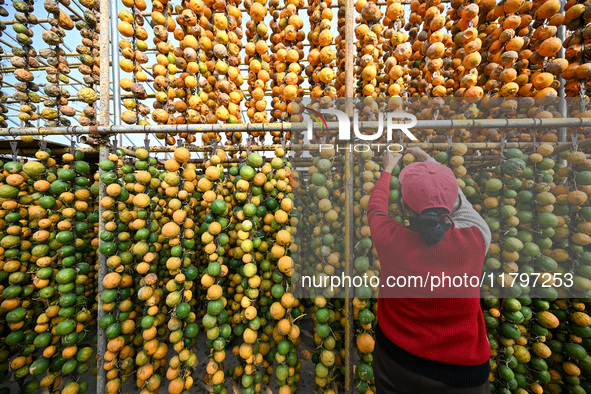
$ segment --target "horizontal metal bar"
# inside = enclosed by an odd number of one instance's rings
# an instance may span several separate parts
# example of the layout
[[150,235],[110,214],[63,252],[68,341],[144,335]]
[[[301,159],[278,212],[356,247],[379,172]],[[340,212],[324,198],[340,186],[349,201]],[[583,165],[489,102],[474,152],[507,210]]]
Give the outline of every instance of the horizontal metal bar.
[[[7,67],[5,68],[0,68],[0,73],[13,73],[17,70],[21,69],[23,68]],[[31,72],[45,70],[48,68],[54,66],[41,66],[39,67],[31,67],[27,70]],[[70,69],[78,68],[82,64],[80,63],[71,63],[73,64],[67,64]]]
[[68,10],[74,14],[74,15],[70,17],[73,18],[74,16],[79,18],[81,20],[85,19],[84,18],[84,17],[81,13],[74,9],[69,5],[65,5],[65,6]]
[[[379,6],[384,6],[388,5],[388,3],[384,1],[378,1],[376,4]],[[338,3],[332,3],[329,7],[329,8],[338,9],[339,7]],[[145,17],[151,16],[151,12],[145,11],[140,13],[142,14],[141,15]],[[412,0],[400,0],[401,5],[402,4],[411,4]],[[276,7],[274,8],[277,10],[281,10],[285,8],[283,4]],[[237,8],[242,12],[247,12],[245,8],[241,6]],[[452,1],[450,0],[442,0],[441,3],[449,3]],[[176,12],[173,12],[173,16],[177,16]],[[301,10],[305,10],[307,8],[298,8]]]
[[[226,145],[218,144],[215,149],[221,149],[228,152],[232,152],[247,151],[248,147],[245,145]],[[273,144],[271,145],[251,145],[250,150],[253,151],[273,151],[284,146]],[[159,153],[166,152],[173,152],[178,148],[175,146],[152,146],[148,148],[149,152]],[[205,146],[201,145],[199,146],[187,145],[189,146],[183,146],[192,152],[211,152],[213,148],[213,145]],[[296,149],[293,147],[302,147],[306,145],[285,145],[284,149],[287,151]],[[131,150],[138,148],[128,146],[123,148]]]
[[[142,133],[181,133],[185,132],[194,133],[223,132],[245,132],[296,131],[303,131],[308,129],[308,123],[287,123],[247,124],[196,124],[174,125],[148,125],[102,126],[98,127],[84,126],[61,127],[51,128],[38,127],[28,128],[0,128],[0,136],[34,135],[38,134],[51,135],[65,135],[72,134],[77,135],[88,134],[94,132],[105,135],[123,133],[137,134]],[[565,127],[591,127],[591,118],[580,118],[557,118],[493,119],[457,120],[418,120],[413,129],[467,129],[496,128],[500,129],[515,128],[527,128],[531,129]],[[365,128],[378,127],[378,121],[366,122],[359,121],[359,128]],[[338,129],[338,123],[332,121],[326,125],[331,129]],[[405,125],[409,122],[398,122],[393,125]],[[479,143],[484,146],[492,143]]]
[[[4,21],[2,22],[6,25],[12,25],[16,23],[22,23],[18,21],[13,19],[14,20],[10,20]],[[39,18],[37,19],[38,23],[49,22],[49,18]]]
[[[274,144],[269,145],[250,145],[250,151],[273,151],[281,147],[286,151],[293,151],[297,152],[306,151],[319,151],[321,148],[326,149],[326,145],[320,144],[288,144],[284,145]],[[449,147],[447,143],[406,143],[405,148],[416,147],[428,150],[445,150]],[[497,149],[501,147],[501,143],[482,143],[466,142],[465,144],[469,149],[482,150]],[[467,163],[478,161],[489,161],[492,163],[498,160],[499,155],[483,155],[479,156],[471,155],[463,157]],[[228,152],[244,152],[248,150],[247,145],[220,145],[215,148]],[[534,148],[539,144],[531,142],[506,142],[505,148],[519,148],[523,149]],[[154,153],[173,153],[178,147],[175,146],[150,146],[147,151]],[[566,150],[573,146],[571,142],[548,142],[546,143],[555,147],[554,152],[560,152]],[[213,145],[203,146],[188,145],[184,147],[193,152],[210,152],[214,149]],[[591,139],[587,139],[579,142],[579,147],[586,147],[591,145]],[[91,148],[79,148],[83,153],[97,153],[98,150]],[[122,148],[128,154],[138,148],[137,146],[127,146]],[[369,144],[372,148],[384,147],[384,144]],[[62,151],[57,150],[53,150],[57,154]],[[343,150],[341,146],[339,151]]]
[[12,44],[11,44],[8,42],[2,39],[0,39],[0,43],[1,43],[8,46],[8,47],[13,48],[17,48]]
[[[79,56],[82,54],[75,52],[66,52],[64,55],[67,57]],[[15,55],[11,54],[0,54],[0,57],[12,57]]]
[[[76,96],[71,96],[67,98],[68,102],[80,102],[83,101]],[[13,104],[22,104],[22,102],[15,100],[8,100],[4,103]],[[45,95],[40,95],[38,96],[42,99],[52,98]],[[85,85],[83,84],[77,84],[80,85]],[[67,85],[65,86],[69,86],[71,85]],[[70,133],[65,133],[68,134]]]
[[[75,22],[83,19],[81,15],[74,10],[69,7],[65,6],[70,10],[77,15],[69,15],[71,19]],[[37,22],[38,24],[45,23],[49,23],[52,18],[37,18]],[[14,19],[12,20],[2,21],[6,25],[12,25],[16,23],[22,23]],[[33,25],[29,23],[28,25],[35,26]]]

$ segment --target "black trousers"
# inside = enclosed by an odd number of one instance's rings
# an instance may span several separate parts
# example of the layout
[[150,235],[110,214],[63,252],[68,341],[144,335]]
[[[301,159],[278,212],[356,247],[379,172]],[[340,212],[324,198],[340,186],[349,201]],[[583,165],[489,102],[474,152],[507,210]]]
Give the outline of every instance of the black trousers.
[[376,344],[374,351],[374,372],[377,394],[393,393],[400,394],[490,394],[490,386],[488,381],[482,385],[474,387],[453,387],[409,370],[392,360],[384,350]]

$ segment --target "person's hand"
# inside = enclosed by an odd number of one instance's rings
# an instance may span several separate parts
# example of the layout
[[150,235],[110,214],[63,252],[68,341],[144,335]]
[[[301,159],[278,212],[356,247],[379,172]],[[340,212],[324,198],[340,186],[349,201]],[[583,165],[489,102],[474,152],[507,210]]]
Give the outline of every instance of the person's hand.
[[429,159],[430,157],[425,151],[418,147],[407,148],[406,153],[412,154],[419,162],[423,162]]
[[383,154],[383,161],[384,171],[390,173],[392,172],[402,157],[401,153],[395,157],[392,154],[392,153],[386,150]]

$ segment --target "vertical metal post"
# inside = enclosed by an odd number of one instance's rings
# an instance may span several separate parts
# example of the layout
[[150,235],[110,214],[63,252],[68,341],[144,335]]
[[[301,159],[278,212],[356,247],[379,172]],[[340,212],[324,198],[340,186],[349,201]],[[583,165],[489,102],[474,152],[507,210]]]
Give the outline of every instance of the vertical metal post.
[[[345,275],[352,277],[353,258],[354,250],[354,240],[355,232],[353,227],[354,223],[353,196],[353,159],[354,155],[348,149],[353,147],[349,143],[345,152],[345,252]],[[353,363],[352,358],[354,354],[353,344],[355,335],[354,328],[353,305],[353,291],[349,285],[346,285],[345,292],[345,313],[346,317],[345,324],[345,392],[349,393],[353,391]]]
[[[106,385],[106,371],[104,368],[104,356],[106,352],[107,346],[106,332],[99,327],[97,331],[97,385],[96,389],[98,394],[104,394]],[[103,303],[100,296],[104,290],[103,279],[107,273],[106,264],[106,256],[97,251],[98,255],[98,301],[97,322],[104,316]],[[108,146],[103,139],[99,146],[99,162],[108,158],[109,152]],[[105,220],[103,217],[104,210],[99,203],[99,234],[105,231]],[[99,180],[99,201],[106,196],[105,184]],[[103,241],[99,238],[99,248]],[[99,174],[102,174],[102,169]]]
[[[102,126],[109,126],[109,103],[110,99],[109,84],[109,29],[111,25],[109,7],[109,0],[100,0],[100,34],[99,38],[100,46],[100,122]],[[97,337],[97,383],[96,392],[99,394],[104,394],[106,386],[106,371],[104,368],[104,357],[107,347],[106,332],[98,327]],[[103,280],[106,274],[106,256],[98,252],[98,308],[97,315],[98,321],[104,314],[102,302],[100,297],[104,289]],[[109,153],[106,139],[100,137],[99,146],[99,162],[107,158]],[[105,220],[103,217],[103,210],[99,203],[99,235],[105,228]],[[106,195],[105,186],[99,179],[99,201]],[[102,242],[99,236],[99,249]],[[119,65],[112,65],[115,68]]]
[[[110,20],[110,4],[109,0],[100,0],[100,30],[99,34],[100,52],[100,123],[103,127],[109,125],[109,103],[110,99],[109,82],[109,70],[110,66],[109,49],[109,29],[111,25]],[[114,63],[112,68],[118,68]]]
[[345,96],[349,104],[346,108],[351,111],[347,115],[352,116],[353,99],[355,94],[355,69],[354,65],[355,55],[355,19],[354,15],[355,11],[355,0],[346,0],[345,21],[345,50],[346,54],[345,63]]
[[[559,111],[562,118],[568,118],[568,112],[565,91],[565,81],[560,75],[558,80],[560,84],[559,91]],[[558,142],[566,142],[567,131],[567,127],[560,127],[558,130]],[[563,43],[566,38],[566,27],[567,26],[563,25],[558,26],[557,37],[561,39]],[[556,58],[565,58],[565,49],[563,45],[561,46]],[[564,6],[567,0],[560,0],[561,8],[560,13],[564,12]]]
[[[355,87],[354,63],[355,57],[355,19],[354,15],[355,11],[355,4],[354,0],[346,0],[345,9],[345,51],[346,55],[345,62],[345,98],[347,101],[347,114],[351,120],[353,114],[354,107]],[[349,143],[345,152],[345,250],[345,274],[351,277],[353,273],[354,240],[355,232],[353,227],[354,223],[353,176],[353,161],[354,155],[348,150],[353,147]],[[349,393],[353,391],[353,359],[354,351],[353,346],[355,333],[354,331],[353,298],[352,290],[348,285],[345,290],[346,295],[345,306],[345,374],[345,392]]]
[[[113,125],[121,125],[121,94],[119,82],[120,80],[119,59],[118,36],[117,23],[111,23],[111,46],[112,68],[112,79],[113,83],[111,84],[113,92],[114,118]],[[118,0],[111,0],[111,14],[115,18],[118,14]],[[123,146],[123,134],[119,134],[119,146]]]

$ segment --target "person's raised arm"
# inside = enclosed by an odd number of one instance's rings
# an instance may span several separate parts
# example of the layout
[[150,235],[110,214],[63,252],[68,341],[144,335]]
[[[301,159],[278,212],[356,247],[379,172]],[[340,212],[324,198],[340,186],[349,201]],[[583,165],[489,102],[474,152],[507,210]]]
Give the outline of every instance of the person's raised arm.
[[392,172],[400,160],[402,156],[393,157],[391,153],[387,151],[383,154],[384,170],[381,174],[380,178],[372,190],[368,205],[368,220],[372,236],[374,242],[379,238],[379,234],[385,234],[387,230],[401,225],[396,221],[388,216],[388,204],[390,184],[392,177]]

